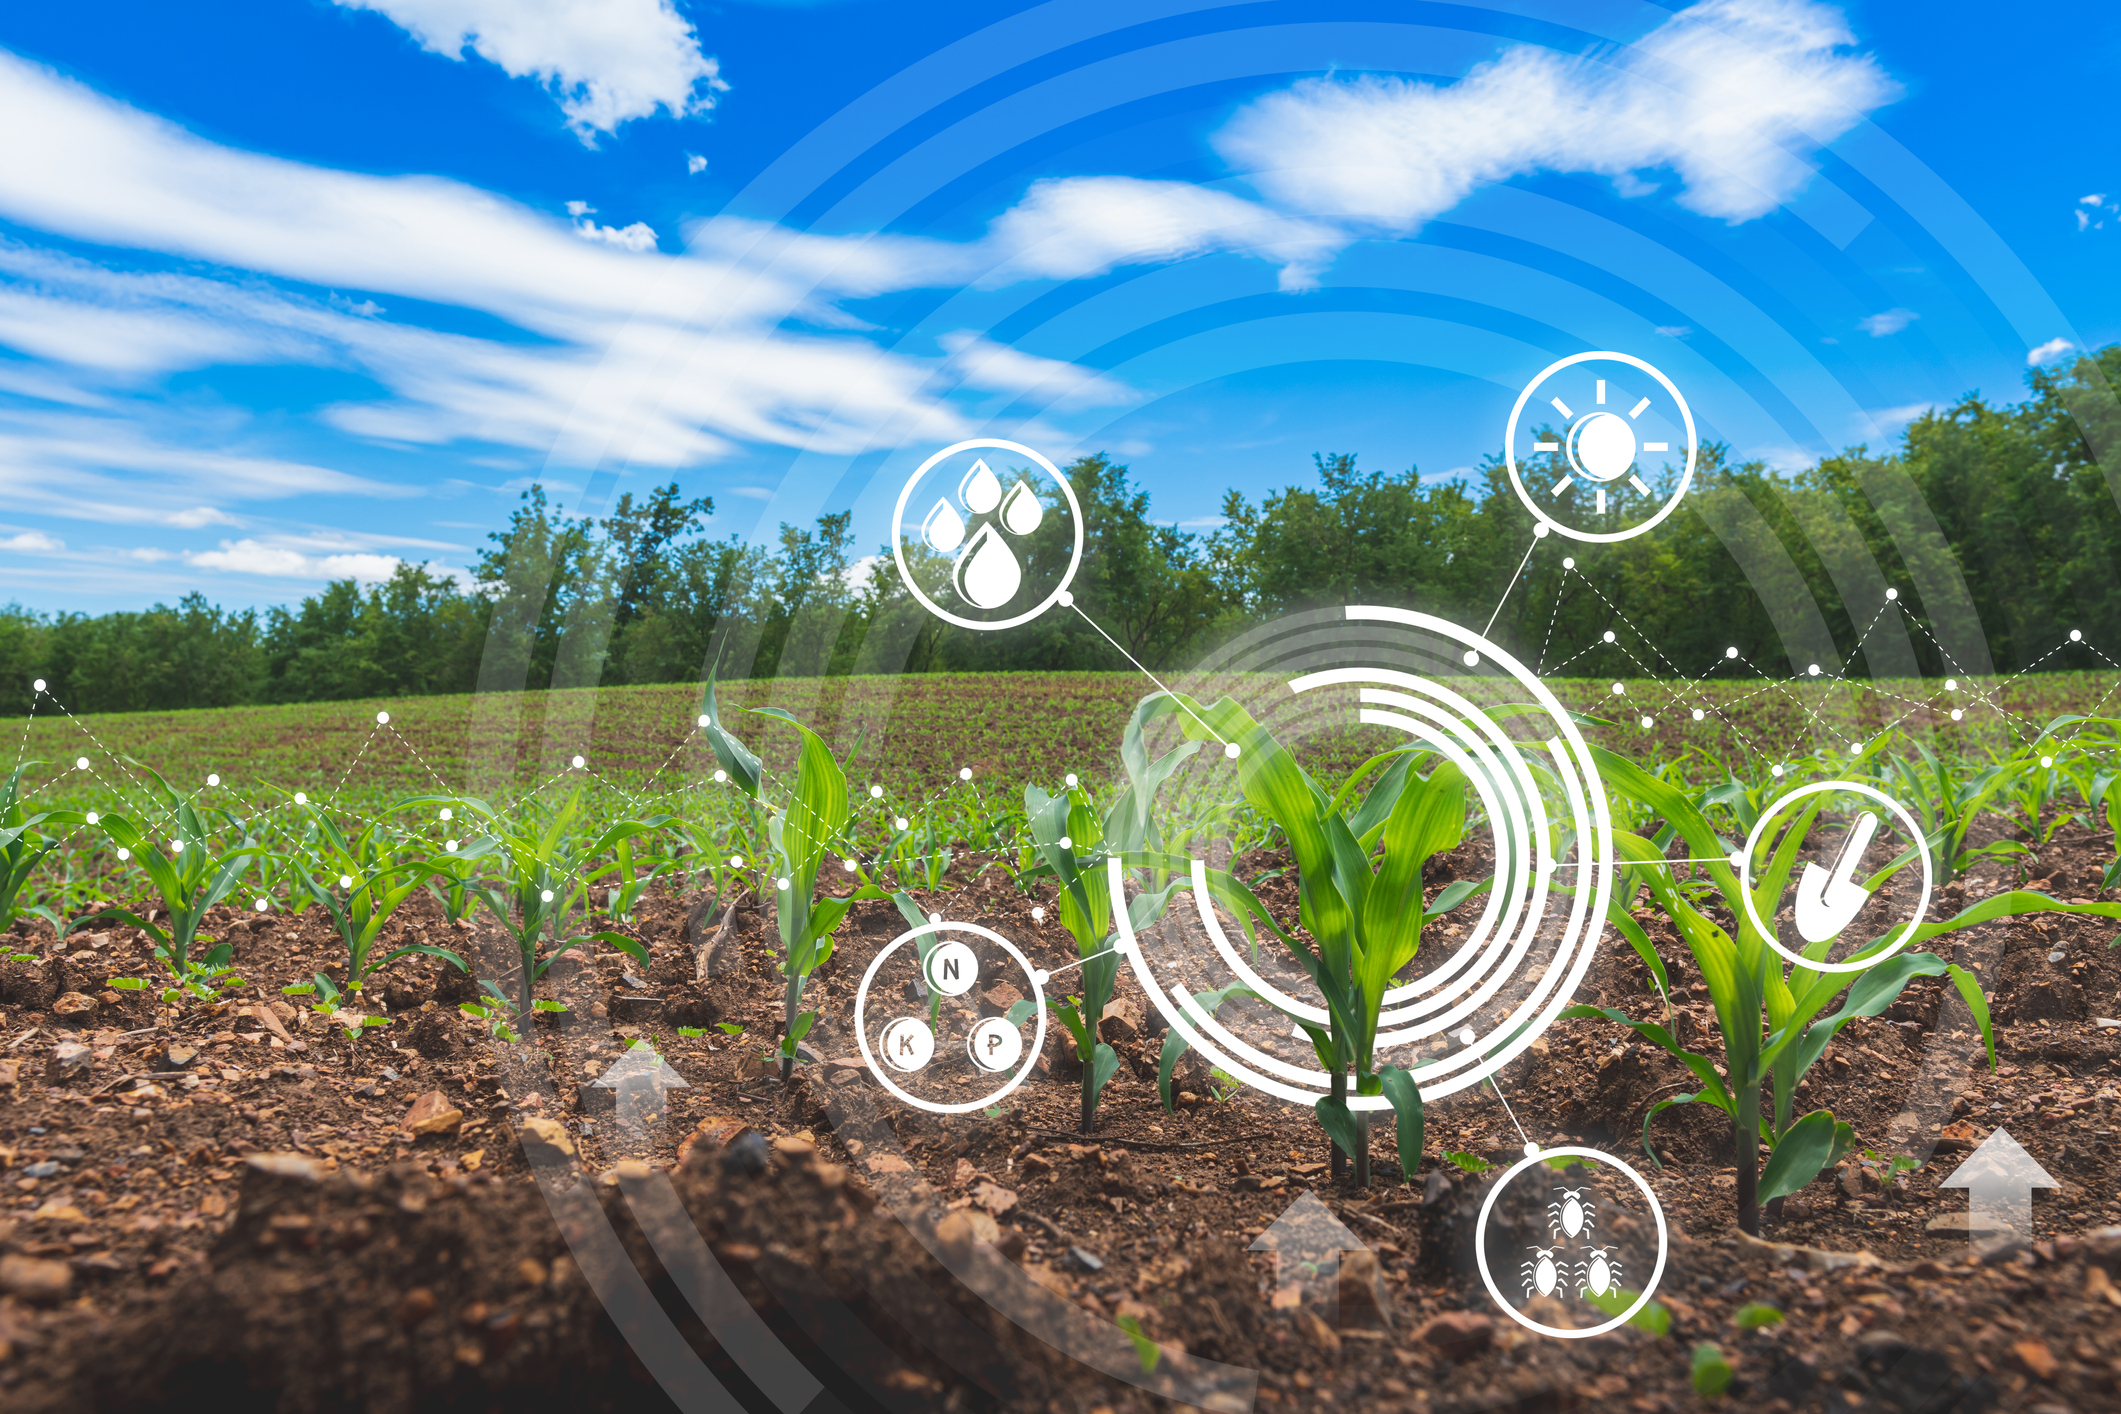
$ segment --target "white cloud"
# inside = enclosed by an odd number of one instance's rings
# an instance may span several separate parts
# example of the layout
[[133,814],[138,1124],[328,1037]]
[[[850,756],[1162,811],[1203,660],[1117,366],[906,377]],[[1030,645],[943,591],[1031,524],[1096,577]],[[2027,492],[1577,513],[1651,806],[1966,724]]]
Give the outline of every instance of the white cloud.
[[715,59],[702,53],[698,34],[669,0],[336,0],[341,6],[382,12],[431,52],[459,60],[468,48],[514,77],[535,79],[554,94],[575,133],[588,145],[626,122],[663,110],[680,117],[713,107],[716,93],[727,90]]
[[1854,40],[1839,12],[1808,0],[1706,0],[1672,16],[1630,49],[1578,58],[1528,44],[1514,46],[1449,86],[1371,76],[1306,81],[1246,106],[1213,139],[1215,147],[1277,206],[1294,213],[1395,235],[1410,232],[1486,185],[1542,170],[1597,173],[1622,181],[1624,195],[1649,189],[1637,173],[1668,168],[1680,177],[1679,204],[1733,222],[1757,218],[1799,193],[1814,171],[1799,153],[1833,140],[1900,91],[1870,57],[1840,52]]
[[703,156],[695,154],[687,154],[686,167],[688,175],[697,175],[707,169],[708,159]]
[[[1926,401],[1873,410],[1869,415],[1878,430],[1887,431],[1903,428],[1916,419],[1936,411],[1936,404]],[[1859,427],[1855,435],[1860,436],[1865,435]]]
[[2037,367],[2073,352],[2077,346],[2072,340],[2059,336],[2036,346],[2027,353],[2027,366]]
[[1039,402],[1062,407],[1119,405],[1135,401],[1140,395],[1134,390],[1080,364],[1029,355],[969,331],[958,331],[942,335],[939,341],[949,354],[946,366],[966,387],[1038,397]]
[[401,561],[395,556],[361,553],[346,553],[312,556],[286,546],[248,538],[235,541],[222,541],[218,550],[185,553],[185,561],[193,567],[265,577],[308,580],[355,579],[367,584],[390,578]]
[[1675,338],[1683,338],[1693,333],[1692,326],[1678,325],[1676,326],[1657,326],[1654,331],[1661,336]]
[[1918,313],[1902,308],[1894,308],[1864,317],[1858,321],[1858,326],[1873,338],[1887,337],[1902,331],[1920,317]]
[[28,531],[5,538],[0,538],[0,551],[9,551],[25,553],[50,553],[64,550],[64,542],[40,532]]
[[2079,233],[2089,229],[2102,229],[2110,217],[2121,216],[2121,201],[2110,200],[2106,193],[2091,193],[2079,198],[2078,207],[2074,213]]
[[763,487],[745,485],[728,488],[728,494],[748,499],[765,500],[771,500],[775,493],[772,489]]

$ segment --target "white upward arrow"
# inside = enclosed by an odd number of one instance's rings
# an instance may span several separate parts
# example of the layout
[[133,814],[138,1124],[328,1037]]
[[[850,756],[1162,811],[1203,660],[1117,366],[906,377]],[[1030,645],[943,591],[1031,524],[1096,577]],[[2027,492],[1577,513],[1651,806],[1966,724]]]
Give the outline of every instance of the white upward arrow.
[[628,1049],[593,1085],[615,1091],[617,1118],[621,1130],[645,1139],[651,1125],[660,1122],[664,1113],[663,1092],[669,1088],[689,1088],[689,1083],[646,1042],[640,1042]]
[[2005,1231],[2027,1241],[2032,1237],[2031,1194],[2032,1188],[2055,1188],[2061,1185],[2016,1141],[1999,1126],[1939,1187],[1969,1190],[1969,1241],[1976,1231]]
[[1337,1309],[1339,1255],[1342,1251],[1369,1250],[1311,1191],[1306,1190],[1249,1246],[1249,1251],[1270,1251],[1276,1254],[1277,1288],[1299,1283],[1311,1289],[1315,1301],[1324,1308],[1329,1324]]

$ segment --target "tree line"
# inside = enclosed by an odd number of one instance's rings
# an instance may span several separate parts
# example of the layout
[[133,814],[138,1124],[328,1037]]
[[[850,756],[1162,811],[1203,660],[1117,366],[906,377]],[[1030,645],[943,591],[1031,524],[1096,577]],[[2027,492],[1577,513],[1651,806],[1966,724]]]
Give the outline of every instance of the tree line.
[[[2121,384],[2121,344],[2062,368],[2033,370],[2026,398],[1994,404],[1975,394],[1916,418],[1888,452],[1856,446],[1791,475],[1705,445],[1688,497],[1656,532],[1612,544],[1549,544],[1526,562],[1532,527],[1498,456],[1448,482],[1359,468],[1354,454],[1317,454],[1311,476],[1257,500],[1228,492],[1219,529],[1197,534],[1159,523],[1128,469],[1100,452],[1064,469],[1083,509],[1086,550],[1072,590],[1083,615],[1050,613],[1015,630],[978,634],[940,623],[907,594],[885,548],[863,558],[844,512],[781,528],[770,545],[704,534],[713,503],[666,484],[599,517],[570,516],[534,486],[479,555],[466,583],[407,564],[382,583],[335,582],[291,608],[228,610],[192,593],[175,604],[94,616],[0,608],[0,710],[26,712],[37,677],[74,712],[155,710],[553,686],[697,681],[713,666],[726,677],[944,671],[1110,670],[1129,666],[1091,621],[1150,669],[1183,668],[1230,635],[1282,612],[1346,602],[1402,604],[1477,626],[1503,605],[1490,635],[1530,662],[1596,641],[1624,618],[1643,672],[1698,676],[1735,643],[1754,672],[1785,675],[1829,653],[1856,671],[1973,671],[1955,644],[1984,640],[1998,670],[2081,665],[2049,651],[2074,627],[2095,643],[2121,645],[2121,509],[2091,450],[2121,451],[2103,388]],[[1864,663],[1885,587],[1922,623],[1898,659]],[[1029,584],[1066,557],[1070,526],[1050,515],[1026,545]],[[1920,586],[1950,590],[1929,605]]]

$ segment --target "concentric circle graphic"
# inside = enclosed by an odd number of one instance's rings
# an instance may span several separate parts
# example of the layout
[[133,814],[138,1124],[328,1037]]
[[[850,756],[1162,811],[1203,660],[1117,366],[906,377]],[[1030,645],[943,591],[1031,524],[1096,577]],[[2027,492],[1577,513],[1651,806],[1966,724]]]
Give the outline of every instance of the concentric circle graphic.
[[[1398,732],[1463,771],[1492,836],[1496,880],[1478,914],[1442,961],[1384,993],[1376,1045],[1379,1055],[1412,1071],[1426,1098],[1437,1099],[1482,1082],[1524,1051],[1566,1007],[1594,955],[1611,886],[1610,820],[1594,762],[1568,711],[1524,664],[1485,637],[1436,616],[1390,607],[1350,606],[1340,611],[1297,616],[1252,636],[1265,651],[1244,665],[1251,675],[1296,666],[1284,680],[1289,694],[1352,692],[1355,724]],[[1307,1054],[1284,1054],[1200,1006],[1187,981],[1160,975],[1175,949],[1159,943],[1162,927],[1139,937],[1124,908],[1114,910],[1122,955],[1167,1023],[1216,1066],[1260,1091],[1307,1105],[1331,1090],[1331,1077]],[[1324,1026],[1329,1015],[1318,999],[1276,981],[1231,937],[1212,900],[1205,859],[1194,858],[1189,882],[1194,916],[1215,956],[1190,958],[1248,989],[1278,1014]],[[1123,862],[1114,856],[1106,865],[1116,898],[1126,885]],[[1382,1095],[1349,1097],[1353,1110],[1387,1109]],[[1489,670],[1475,677],[1465,667],[1468,652]],[[1254,769],[1241,757],[1229,770]]]

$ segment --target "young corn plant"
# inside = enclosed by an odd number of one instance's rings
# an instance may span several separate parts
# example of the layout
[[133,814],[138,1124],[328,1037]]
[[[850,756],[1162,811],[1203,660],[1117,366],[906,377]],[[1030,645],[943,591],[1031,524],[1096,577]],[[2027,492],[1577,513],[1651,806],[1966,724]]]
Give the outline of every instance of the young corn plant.
[[[1209,708],[1172,693],[1162,712],[1184,707],[1183,729],[1195,741],[1209,733],[1239,746],[1238,779],[1246,799],[1280,828],[1297,863],[1300,921],[1310,943],[1288,934],[1243,886],[1230,879],[1224,887],[1273,932],[1312,979],[1325,1001],[1327,1024],[1297,1018],[1330,1078],[1331,1092],[1315,1103],[1316,1116],[1333,1145],[1332,1166],[1337,1177],[1352,1159],[1356,1184],[1370,1182],[1368,1116],[1349,1107],[1350,1083],[1359,1097],[1382,1096],[1394,1111],[1402,1174],[1411,1177],[1419,1163],[1424,1117],[1416,1078],[1404,1068],[1374,1064],[1382,995],[1418,953],[1423,925],[1485,887],[1462,880],[1445,888],[1431,909],[1425,902],[1423,873],[1429,859],[1460,844],[1467,810],[1467,781],[1455,766],[1443,762],[1424,778],[1415,768],[1429,753],[1404,747],[1373,758],[1331,796],[1308,775],[1272,734],[1227,697]],[[1358,807],[1351,799],[1354,785],[1380,766],[1383,773]]]
[[[597,831],[586,819],[582,789],[578,787],[557,807],[543,807],[526,800],[504,814],[480,799],[450,798],[451,808],[469,811],[483,823],[502,876],[495,882],[479,877],[468,884],[473,896],[506,933],[518,953],[514,998],[487,984],[504,1007],[515,1030],[521,1031],[540,1007],[533,990],[558,959],[569,952],[596,942],[606,942],[647,966],[647,952],[637,940],[613,931],[569,933],[570,919],[585,912],[598,861],[607,857],[619,842],[661,827],[664,817],[618,820]],[[443,801],[438,797],[407,800],[408,808]]]
[[[151,776],[163,795],[173,827],[165,839],[157,839],[127,815],[103,814],[92,823],[114,847],[120,862],[135,861],[147,876],[161,906],[157,922],[122,906],[112,906],[75,922],[74,927],[96,921],[121,921],[146,933],[154,942],[153,954],[174,984],[161,995],[171,1005],[186,993],[209,1001],[218,996],[217,987],[233,985],[232,945],[199,934],[208,910],[228,899],[258,859],[267,853],[240,822],[223,819],[224,837],[219,842],[195,809],[150,768],[133,761]],[[202,956],[193,955],[201,943],[213,944]],[[240,844],[226,844],[228,836],[240,838]]]
[[468,972],[464,959],[449,949],[422,943],[404,944],[377,957],[374,944],[390,917],[420,888],[434,865],[417,839],[389,837],[381,821],[370,825],[350,840],[314,803],[309,803],[318,847],[311,857],[290,857],[287,869],[298,891],[326,911],[348,952],[346,992],[357,1000],[370,974],[405,956],[419,955],[440,958]]
[[[1640,887],[1673,923],[1707,984],[1723,1044],[1723,1066],[1681,1045],[1663,1023],[1632,1019],[1618,1009],[1579,1005],[1559,1013],[1564,1017],[1604,1018],[1625,1025],[1679,1059],[1701,1083],[1700,1090],[1659,1101],[1645,1115],[1643,1144],[1655,1164],[1648,1131],[1655,1114],[1675,1104],[1706,1103],[1726,1112],[1733,1126],[1739,1227],[1757,1236],[1760,1205],[1797,1191],[1854,1146],[1853,1128],[1823,1109],[1795,1117],[1794,1092],[1839,1030],[1853,1019],[1883,1014],[1915,977],[1947,976],[1965,1001],[1995,1065],[1994,1041],[1985,996],[1972,973],[1928,952],[1899,951],[1856,976],[1785,963],[1747,918],[1730,852],[1695,799],[1614,752],[1592,748],[1605,786],[1644,807],[1666,823],[1655,838],[1616,829],[1614,849],[1628,864],[1618,912]],[[1906,946],[2020,912],[2054,911],[2121,916],[2121,904],[2066,905],[2038,892],[2012,891],[1987,898],[1949,920],[1923,924],[1906,939]],[[1754,861],[1754,907],[1769,919],[1779,907],[1805,835],[1826,799],[1820,796],[1797,816],[1767,858]],[[1663,852],[1672,837],[1680,838],[1708,876],[1717,899],[1740,924],[1735,939],[1679,888]],[[1918,858],[1912,847],[1864,882],[1872,890]],[[1830,937],[1806,949],[1807,959],[1822,962],[1839,939]],[[1884,950],[1886,938],[1848,955],[1851,962]],[[1771,1151],[1764,1171],[1758,1157],[1763,1139]],[[1847,996],[1838,1010],[1824,1014],[1845,989]]]
[[32,875],[63,842],[64,835],[46,835],[45,829],[83,825],[86,817],[75,811],[46,811],[30,814],[22,804],[20,786],[24,773],[43,762],[30,761],[17,766],[0,789],[0,933],[10,929],[18,917],[27,914],[46,918],[61,937],[68,931],[62,919],[44,905],[21,905],[22,891]]
[[820,866],[836,844],[845,849],[844,834],[850,812],[845,772],[822,738],[792,715],[778,708],[763,708],[757,713],[789,723],[802,735],[795,776],[788,804],[767,819],[767,834],[781,873],[773,881],[781,948],[780,968],[785,981],[783,1025],[779,1053],[781,1080],[791,1079],[800,1043],[815,1024],[819,1013],[801,1009],[807,980],[833,954],[833,934],[855,901],[889,897],[873,884],[861,883],[845,896],[816,896]]
[[[1157,851],[1162,842],[1154,810],[1156,793],[1181,764],[1200,750],[1200,741],[1183,742],[1151,761],[1143,729],[1167,710],[1155,694],[1138,705],[1124,734],[1121,756],[1130,781],[1101,818],[1094,812],[1088,794],[1078,786],[1053,797],[1034,784],[1024,791],[1026,825],[1038,863],[1028,874],[1053,876],[1058,882],[1057,916],[1079,948],[1081,995],[1055,1005],[1054,1011],[1073,1039],[1082,1065],[1080,1128],[1085,1135],[1092,1130],[1101,1093],[1119,1067],[1116,1052],[1099,1039],[1103,1015],[1118,976],[1117,938],[1112,929],[1112,902],[1105,859],[1115,855],[1127,862],[1165,862]],[[1139,891],[1127,904],[1130,924],[1137,933],[1156,921],[1177,884],[1167,881],[1160,889]]]
[[313,1011],[341,1029],[350,1043],[356,1043],[366,1030],[391,1024],[391,1017],[366,1015],[350,1010],[347,997],[324,973],[314,973],[312,982],[288,986],[281,988],[283,995],[306,997]]

